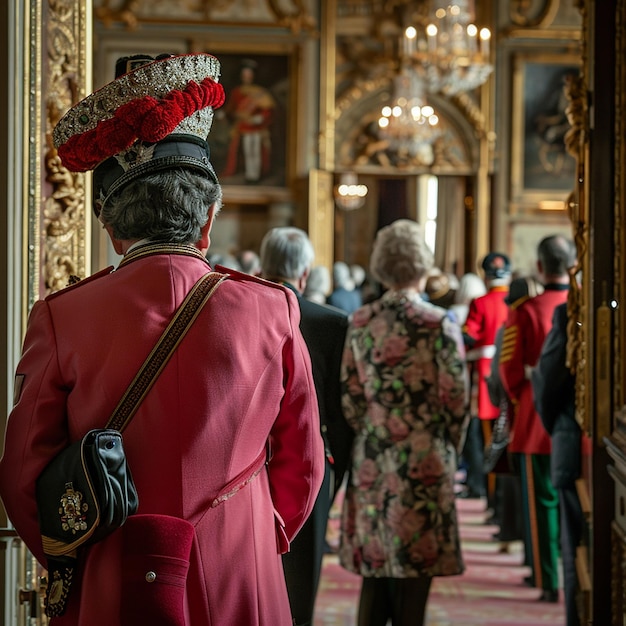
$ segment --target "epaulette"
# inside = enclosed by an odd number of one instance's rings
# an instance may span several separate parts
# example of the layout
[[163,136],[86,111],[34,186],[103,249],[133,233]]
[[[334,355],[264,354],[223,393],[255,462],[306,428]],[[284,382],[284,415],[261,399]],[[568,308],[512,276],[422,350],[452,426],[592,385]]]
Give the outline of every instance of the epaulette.
[[285,289],[285,287],[278,283],[253,275],[216,264],[216,266],[212,269],[228,275],[229,279],[254,282],[262,285],[280,289]]
[[72,277],[68,286],[53,293],[47,296],[44,300],[48,301],[86,284],[91,282],[106,275],[109,275],[114,268],[114,266],[110,266],[93,274],[83,279],[77,279],[76,277]]
[[515,310],[516,309],[522,304],[531,298],[529,297],[531,296],[525,295],[519,298],[509,305],[511,310]]

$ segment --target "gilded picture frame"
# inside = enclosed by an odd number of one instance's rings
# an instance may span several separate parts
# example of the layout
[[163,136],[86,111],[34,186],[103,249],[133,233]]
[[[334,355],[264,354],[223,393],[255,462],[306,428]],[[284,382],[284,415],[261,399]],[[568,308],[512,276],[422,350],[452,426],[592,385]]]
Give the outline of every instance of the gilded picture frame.
[[567,112],[566,84],[569,78],[579,75],[580,69],[580,58],[570,54],[520,53],[513,56],[512,105],[511,181],[511,199],[513,204],[525,208],[539,208],[543,203],[563,201],[563,210],[568,195],[574,187],[576,178],[576,161],[566,150],[564,138],[570,127]]

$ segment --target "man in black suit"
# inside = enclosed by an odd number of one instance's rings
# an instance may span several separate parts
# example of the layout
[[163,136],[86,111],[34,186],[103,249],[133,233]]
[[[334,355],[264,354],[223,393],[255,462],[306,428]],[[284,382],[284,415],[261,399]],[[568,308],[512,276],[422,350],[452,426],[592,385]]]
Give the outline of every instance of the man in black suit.
[[311,625],[313,621],[315,599],[319,582],[329,510],[334,496],[341,483],[349,461],[353,434],[344,419],[341,406],[340,365],[348,322],[348,315],[337,308],[308,301],[302,295],[314,258],[314,250],[306,232],[293,227],[272,228],[265,236],[261,244],[261,276],[269,280],[281,283],[294,291],[298,298],[301,314],[300,329],[309,349],[320,414],[320,421],[326,446],[327,458],[324,482],[311,515],[292,543],[290,551],[282,556],[294,624],[300,626]]
[[584,529],[584,517],[576,487],[576,481],[581,475],[582,446],[584,438],[575,416],[575,378],[566,365],[567,327],[567,302],[556,307],[553,317],[553,325],[544,342],[539,360],[531,374],[534,403],[543,425],[551,437],[552,447],[550,460],[551,480],[559,495],[561,554],[562,558],[566,619],[566,626],[581,626],[576,602],[577,578],[575,563],[577,548],[582,538]]

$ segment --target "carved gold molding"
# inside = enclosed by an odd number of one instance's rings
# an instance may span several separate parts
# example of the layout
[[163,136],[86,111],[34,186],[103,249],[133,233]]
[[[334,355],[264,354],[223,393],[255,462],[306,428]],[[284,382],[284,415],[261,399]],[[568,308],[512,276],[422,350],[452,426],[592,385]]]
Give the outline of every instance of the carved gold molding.
[[317,27],[316,21],[307,8],[303,0],[292,0],[288,1],[266,0],[258,5],[252,13],[242,0],[223,0],[219,2],[212,0],[197,0],[193,2],[180,3],[164,2],[160,0],[94,0],[96,17],[108,28],[116,24],[122,24],[129,30],[137,29],[143,23],[232,24],[235,15],[237,24],[250,24],[256,26],[264,26],[285,28],[295,35],[304,31],[309,32],[315,31]]
[[316,23],[313,17],[308,13],[303,0],[292,0],[293,8],[291,12],[285,10],[281,8],[280,3],[275,0],[267,0],[269,6],[278,21],[279,25],[288,27],[295,35],[303,30],[310,31],[315,29]]
[[461,94],[451,99],[431,95],[428,100],[435,108],[440,119],[439,126],[443,134],[433,145],[432,163],[395,160],[385,141],[380,139],[371,129],[376,126],[382,105],[388,102],[393,87],[388,74],[353,81],[337,98],[335,108],[336,168],[341,169],[351,169],[359,172],[382,173],[398,172],[413,173],[427,171],[436,174],[470,175],[479,169],[478,154],[481,142],[487,141],[488,127],[484,114],[473,98],[467,94]]
[[543,0],[542,6],[538,8],[531,3],[526,0],[512,0],[510,4],[510,19],[513,24],[527,28],[530,27],[539,27],[551,24],[558,12],[559,8],[559,0]]
[[89,185],[86,175],[68,172],[61,164],[52,142],[52,130],[60,118],[70,107],[88,94],[91,88],[91,33],[92,29],[91,12],[91,0],[48,0],[44,37],[46,46],[45,67],[46,93],[38,99],[46,114],[40,116],[44,121],[45,145],[40,146],[39,153],[44,156],[45,180],[41,219],[33,220],[41,224],[43,243],[43,270],[42,290],[47,294],[65,287],[70,281],[71,276],[83,277],[90,272],[90,249],[89,242],[90,212],[87,208]]
[[[391,89],[391,81],[389,75],[372,78],[358,79],[337,98],[335,109],[337,121],[358,102],[369,97],[373,93],[383,88]],[[451,100],[459,111],[470,124],[478,137],[485,137],[488,130],[488,125],[484,115],[474,98],[468,94],[462,93],[454,96]]]
[[[569,153],[577,159],[577,186],[568,199],[567,205],[578,256],[577,266],[571,270],[570,283],[571,288],[568,299],[568,341],[567,364],[576,376],[578,383],[577,420],[586,431],[589,427],[588,420],[589,414],[585,406],[586,392],[589,388],[588,372],[588,356],[586,352],[587,340],[586,336],[587,326],[583,321],[587,319],[587,306],[580,272],[588,263],[588,238],[589,234],[587,225],[585,185],[585,143],[587,135],[587,114],[585,77],[584,72],[565,86],[565,92],[570,102],[566,111],[571,127],[565,138],[566,147]],[[586,281],[586,272],[582,271],[582,281]]]
[[[589,402],[591,385],[589,364],[593,362],[589,354],[589,315],[587,299],[587,291],[590,277],[588,215],[588,202],[589,193],[586,175],[588,164],[589,114],[587,102],[589,67],[588,46],[587,38],[583,36],[581,46],[581,72],[577,78],[572,78],[565,87],[565,92],[569,102],[566,112],[571,127],[565,138],[566,150],[577,160],[576,183],[573,191],[568,199],[567,206],[578,257],[577,266],[571,270],[571,287],[568,299],[568,339],[567,364],[576,378],[576,417],[583,430],[589,433],[591,412]],[[588,34],[588,16],[586,7],[582,2],[578,7],[582,16],[582,32]]]

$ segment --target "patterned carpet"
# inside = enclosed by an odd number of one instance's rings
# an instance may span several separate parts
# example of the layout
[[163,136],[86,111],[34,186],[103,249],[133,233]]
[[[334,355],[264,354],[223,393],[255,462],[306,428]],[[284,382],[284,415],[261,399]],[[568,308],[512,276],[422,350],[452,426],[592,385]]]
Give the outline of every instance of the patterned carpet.
[[[562,626],[564,622],[562,590],[558,604],[537,601],[541,591],[524,586],[523,579],[531,571],[523,565],[522,543],[511,544],[508,552],[500,552],[500,544],[491,539],[498,527],[485,524],[487,514],[484,500],[458,499],[458,508],[461,525],[461,534],[466,571],[462,576],[434,578],[427,610],[427,626]],[[357,606],[361,578],[346,571],[338,563],[336,555],[328,554],[325,559],[316,607],[315,626],[355,626]],[[328,540],[331,546],[336,545],[338,528],[337,509],[331,515]]]

